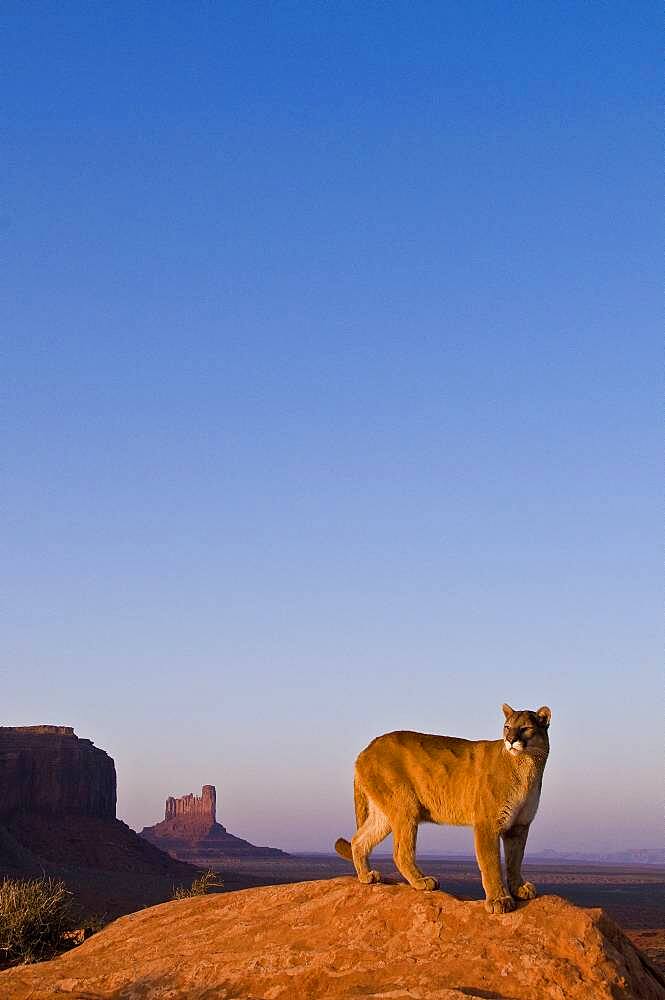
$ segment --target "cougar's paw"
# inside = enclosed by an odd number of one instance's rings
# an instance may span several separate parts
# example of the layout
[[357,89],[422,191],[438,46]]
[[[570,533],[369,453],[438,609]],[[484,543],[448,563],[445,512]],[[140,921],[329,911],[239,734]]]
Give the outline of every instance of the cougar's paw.
[[375,870],[371,870],[366,874],[362,875],[358,875],[358,880],[363,884],[368,884],[379,883],[381,880],[381,873]]
[[512,894],[516,899],[525,900],[536,899],[537,893],[536,887],[530,882],[524,882],[512,890]]
[[439,886],[439,882],[436,878],[428,876],[424,876],[415,882],[414,887],[419,890],[426,891],[431,891],[438,890]]
[[516,904],[512,896],[508,895],[494,898],[486,899],[485,906],[488,912],[492,914],[501,914],[509,912],[515,909]]

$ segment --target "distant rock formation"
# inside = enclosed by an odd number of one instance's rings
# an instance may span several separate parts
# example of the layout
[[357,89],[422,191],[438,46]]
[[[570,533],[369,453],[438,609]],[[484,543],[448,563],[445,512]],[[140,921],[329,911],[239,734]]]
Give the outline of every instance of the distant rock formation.
[[174,884],[190,884],[197,872],[155,848],[116,818],[116,773],[113,759],[87,739],[77,738],[72,727],[40,725],[19,727],[0,727],[0,876],[19,877],[46,874],[62,875],[81,901],[92,910],[113,915],[170,898]]
[[18,813],[29,813],[54,816],[65,815],[79,815],[116,820],[116,776],[114,762],[103,750],[96,748],[90,740],[77,738],[72,727],[42,725],[19,727],[0,727],[0,823]]
[[203,785],[200,798],[191,793],[179,798],[170,797],[166,799],[165,816],[165,821],[180,819],[196,823],[200,822],[202,826],[214,824],[216,820],[216,790],[214,785]]
[[219,868],[230,858],[276,858],[289,856],[280,850],[270,847],[258,847],[227,832],[226,828],[216,821],[216,790],[214,785],[204,785],[200,797],[191,793],[179,798],[170,797],[166,800],[164,820],[141,831],[141,836],[173,857],[200,867]]
[[237,997],[344,1000],[353,997],[418,998],[422,1000],[462,1000],[492,998],[534,1000],[664,1000],[665,980],[601,909],[581,909],[556,896],[538,898],[503,916],[489,916],[482,902],[463,902],[441,892],[417,892],[407,885],[360,885],[354,878],[345,878],[258,888],[178,901],[121,918],[60,959],[0,972],[0,995],[5,1000],[39,1000],[62,995],[110,1000],[122,997],[185,997],[189,1000]]
[[569,852],[547,849],[530,855],[530,860],[534,859],[558,863],[569,861],[618,865],[648,865],[661,866],[665,865],[665,848],[637,848],[620,851],[610,852]]

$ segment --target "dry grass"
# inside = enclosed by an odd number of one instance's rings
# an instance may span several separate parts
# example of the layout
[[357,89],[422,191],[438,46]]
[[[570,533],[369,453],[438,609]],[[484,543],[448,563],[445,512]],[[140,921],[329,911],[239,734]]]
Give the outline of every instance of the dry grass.
[[180,886],[173,889],[173,899],[182,899],[205,895],[211,890],[215,888],[219,888],[223,886],[223,882],[219,880],[217,875],[213,870],[208,870],[192,882],[191,886],[188,888]]
[[6,879],[0,883],[0,964],[10,964],[35,962],[50,958],[66,946],[66,934],[73,929],[72,910],[72,896],[61,879],[42,877],[30,880],[18,880]]

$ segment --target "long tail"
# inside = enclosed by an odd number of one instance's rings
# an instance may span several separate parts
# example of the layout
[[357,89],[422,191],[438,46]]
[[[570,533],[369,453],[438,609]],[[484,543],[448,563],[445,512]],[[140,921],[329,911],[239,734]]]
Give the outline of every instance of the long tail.
[[347,839],[339,837],[336,841],[334,845],[335,850],[344,860],[353,861],[351,844]]
[[[366,794],[360,786],[357,778],[354,778],[354,801],[357,829],[365,822],[368,815],[368,802]],[[334,844],[335,850],[340,856],[349,861],[353,861],[351,843],[347,840],[339,837]]]

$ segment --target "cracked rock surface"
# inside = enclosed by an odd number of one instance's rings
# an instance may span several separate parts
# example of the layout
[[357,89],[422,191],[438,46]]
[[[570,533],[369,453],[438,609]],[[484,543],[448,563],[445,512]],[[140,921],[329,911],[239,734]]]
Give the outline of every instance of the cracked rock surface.
[[581,909],[553,895],[521,904],[514,913],[491,917],[480,902],[463,902],[440,892],[420,893],[403,884],[360,885],[354,878],[344,878],[250,889],[170,902],[122,917],[77,948],[48,963],[12,969],[0,974],[0,995],[5,1000],[40,1000],[66,996],[96,1000],[284,1000],[384,998],[394,1000],[459,1000],[471,997],[486,1000],[618,1000],[664,1000],[664,983],[616,925],[599,909]]

